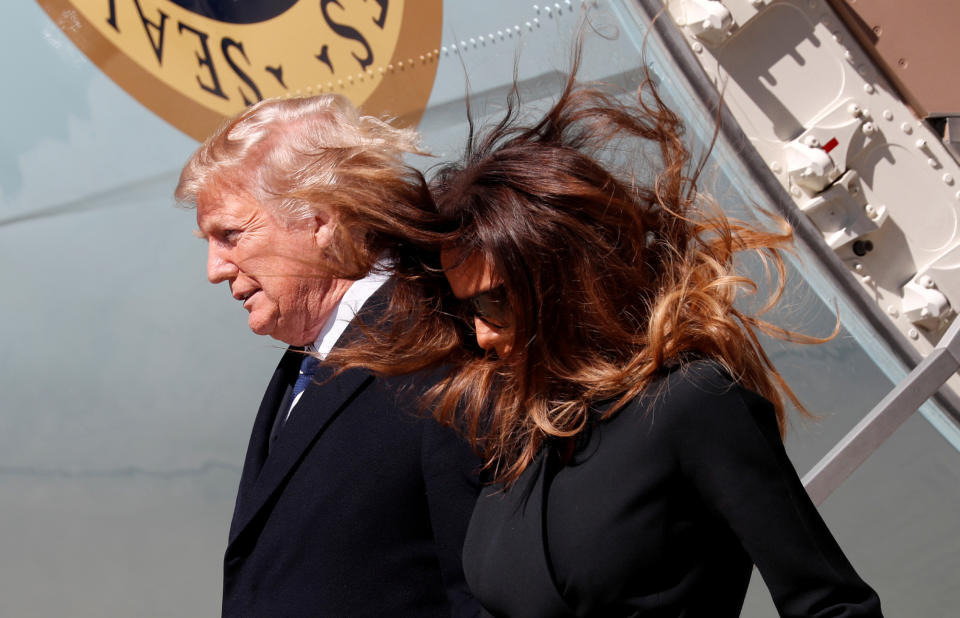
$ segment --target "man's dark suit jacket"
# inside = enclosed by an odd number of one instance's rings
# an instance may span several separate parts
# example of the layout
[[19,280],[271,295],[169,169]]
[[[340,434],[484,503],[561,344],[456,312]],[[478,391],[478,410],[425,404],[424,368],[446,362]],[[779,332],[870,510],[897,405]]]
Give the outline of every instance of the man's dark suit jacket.
[[480,610],[464,583],[461,565],[461,545],[479,487],[475,474],[479,464],[466,444],[451,431],[418,414],[414,393],[397,394],[405,380],[378,378],[363,370],[350,370],[328,381],[332,371],[322,368],[271,445],[270,435],[278,409],[284,408],[303,355],[292,348],[282,358],[259,408],[246,456],[225,557],[223,615],[272,618],[287,616],[473,616]]

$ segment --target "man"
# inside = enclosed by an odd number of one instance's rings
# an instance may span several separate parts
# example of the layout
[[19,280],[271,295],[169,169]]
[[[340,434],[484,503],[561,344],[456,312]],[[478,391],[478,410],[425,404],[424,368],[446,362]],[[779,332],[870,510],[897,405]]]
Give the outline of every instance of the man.
[[208,241],[208,278],[213,283],[228,282],[232,296],[248,311],[251,331],[289,344],[262,401],[250,439],[225,556],[223,610],[224,616],[429,616],[476,615],[479,607],[466,590],[460,565],[462,540],[478,489],[475,457],[457,435],[417,412],[415,395],[400,396],[404,380],[381,378],[355,368],[334,376],[332,369],[317,364],[339,341],[363,335],[358,323],[377,320],[378,306],[389,300],[389,282],[375,267],[384,249],[373,227],[379,210],[402,208],[428,198],[422,177],[402,162],[403,152],[416,152],[416,134],[359,114],[342,96],[268,101],[253,106],[207,140],[185,166],[175,195],[182,202],[195,205],[200,235]]

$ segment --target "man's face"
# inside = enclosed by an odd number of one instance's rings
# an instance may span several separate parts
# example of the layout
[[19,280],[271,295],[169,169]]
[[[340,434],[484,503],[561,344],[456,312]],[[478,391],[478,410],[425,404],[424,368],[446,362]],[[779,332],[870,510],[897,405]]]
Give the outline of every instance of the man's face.
[[211,283],[228,282],[233,297],[249,312],[248,325],[255,334],[266,335],[291,345],[312,344],[351,282],[322,276],[323,248],[330,240],[333,223],[319,216],[303,221],[284,222],[243,193],[230,193],[214,190],[204,190],[197,198],[197,222],[201,236],[208,241],[207,275]]

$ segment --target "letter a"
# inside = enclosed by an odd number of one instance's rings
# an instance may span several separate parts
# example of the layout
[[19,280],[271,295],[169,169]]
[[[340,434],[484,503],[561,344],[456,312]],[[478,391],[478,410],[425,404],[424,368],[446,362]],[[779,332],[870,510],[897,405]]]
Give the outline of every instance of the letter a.
[[[159,24],[151,21],[146,18],[140,5],[139,0],[134,0],[135,5],[144,26],[145,31],[151,43],[159,64],[162,66],[162,58],[165,27],[165,22],[168,17],[168,15],[158,9],[157,11],[160,16],[160,20]],[[154,33],[158,34],[158,38],[154,38]]]

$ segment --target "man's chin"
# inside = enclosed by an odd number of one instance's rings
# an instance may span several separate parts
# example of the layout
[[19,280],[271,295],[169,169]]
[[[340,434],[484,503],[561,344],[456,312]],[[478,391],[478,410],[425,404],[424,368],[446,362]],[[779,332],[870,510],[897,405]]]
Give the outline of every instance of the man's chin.
[[264,336],[268,336],[284,344],[292,346],[305,346],[314,342],[314,338],[299,333],[295,334],[285,333],[281,329],[277,329],[275,323],[264,324],[255,322],[252,320],[248,322],[251,332],[257,335]]
[[263,336],[271,336],[276,339],[281,340],[273,334],[276,325],[275,322],[259,320],[254,313],[251,313],[248,320],[248,325],[251,331],[255,334]]

